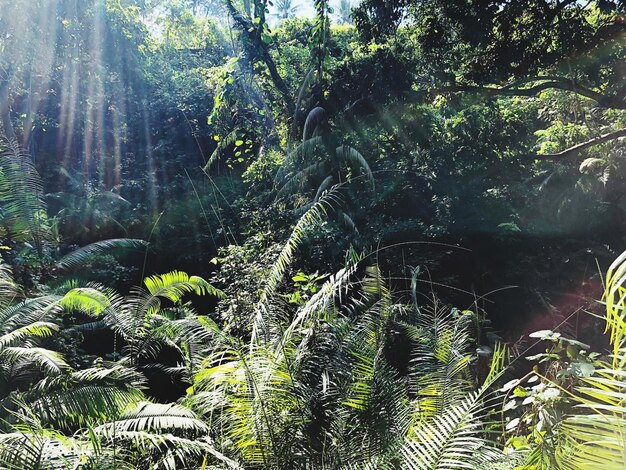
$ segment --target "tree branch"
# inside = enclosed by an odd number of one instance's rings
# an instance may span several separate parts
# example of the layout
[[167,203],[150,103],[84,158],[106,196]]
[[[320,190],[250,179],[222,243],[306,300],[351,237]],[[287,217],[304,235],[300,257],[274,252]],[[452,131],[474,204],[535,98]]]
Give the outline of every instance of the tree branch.
[[[601,106],[606,108],[621,109],[626,109],[626,101],[623,97],[606,95],[586,87],[572,79],[560,77],[551,76],[547,77],[537,77],[525,79],[510,85],[502,87],[495,87],[468,85],[452,85],[435,90],[436,93],[443,93],[470,92],[483,94],[487,99],[499,96],[534,96],[542,91],[549,89],[558,89],[572,92],[591,99],[595,101]],[[543,80],[543,83],[527,88],[518,88],[518,86],[527,83],[538,82]]]
[[560,152],[551,154],[532,154],[531,156],[536,159],[545,160],[558,160],[578,155],[579,153],[588,148],[594,146],[604,143],[608,141],[615,140],[622,137],[626,137],[626,127],[613,132],[607,133],[568,148]]
[[269,51],[269,47],[263,40],[261,35],[264,23],[264,17],[256,17],[260,21],[256,25],[236,8],[231,0],[226,0],[225,3],[228,10],[236,25],[244,39],[242,44],[252,63],[259,60],[265,64],[274,85],[281,96],[287,109],[292,111],[292,93],[287,84],[280,75],[276,65]]

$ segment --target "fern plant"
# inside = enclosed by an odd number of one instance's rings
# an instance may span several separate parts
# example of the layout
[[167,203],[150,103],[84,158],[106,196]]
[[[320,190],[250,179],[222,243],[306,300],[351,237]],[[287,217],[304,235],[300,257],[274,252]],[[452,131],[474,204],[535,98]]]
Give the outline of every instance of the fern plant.
[[[226,455],[239,459],[246,465],[268,468],[386,468],[452,469],[504,460],[502,452],[485,437],[485,416],[489,401],[489,391],[504,365],[505,349],[497,346],[489,377],[478,387],[471,371],[476,343],[474,314],[446,310],[437,304],[430,310],[395,302],[377,267],[367,268],[364,277],[355,279],[360,259],[355,255],[345,268],[327,280],[317,294],[291,314],[276,296],[265,302],[264,318],[270,325],[263,341],[253,338],[247,342],[226,333],[215,323],[205,318],[202,322],[211,333],[212,351],[206,357],[185,402],[203,416]],[[402,373],[393,357],[393,348],[399,336],[410,343],[416,357],[427,356],[424,361],[409,360],[407,373]]]
[[[0,464],[5,468],[140,468],[176,468],[221,461],[222,468],[238,468],[237,464],[214,448],[208,436],[208,427],[189,409],[175,404],[161,405],[148,402],[143,392],[146,386],[145,377],[132,366],[139,357],[155,351],[165,341],[176,342],[181,351],[190,351],[189,342],[194,339],[188,324],[183,326],[169,314],[182,306],[180,301],[187,293],[220,295],[219,291],[201,278],[178,272],[147,278],[144,289],[137,289],[127,300],[111,290],[93,284],[70,289],[65,295],[14,303],[14,286],[6,268],[1,273],[0,292],[5,293],[2,315],[5,331],[17,321],[18,313],[23,312],[18,325],[34,319],[41,320],[3,335],[4,343],[0,355],[3,370],[17,371],[26,370],[30,373],[23,381],[25,386],[0,396],[4,433],[0,434]],[[16,342],[30,336],[28,346],[39,336],[46,336],[59,329],[54,322],[62,309],[83,313],[102,325],[110,325],[126,341],[125,354],[120,361],[111,363],[102,360],[96,367],[74,371],[57,352],[32,347],[25,353],[18,355]],[[47,378],[36,374],[32,363],[40,363],[48,373]],[[15,376],[6,382],[16,386]],[[48,324],[42,324],[41,319],[51,320]]]

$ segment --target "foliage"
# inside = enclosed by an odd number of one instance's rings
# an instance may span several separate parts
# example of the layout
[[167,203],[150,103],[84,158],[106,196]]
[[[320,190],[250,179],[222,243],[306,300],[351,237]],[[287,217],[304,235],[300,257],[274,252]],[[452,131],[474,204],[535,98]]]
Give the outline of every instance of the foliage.
[[[454,1],[418,0],[314,1],[311,5],[263,0],[18,0],[0,5],[0,175],[0,468],[377,468],[454,469],[613,468],[624,459],[624,254],[614,261],[603,284],[600,276],[624,245],[625,212],[626,64],[624,4],[621,0]],[[493,327],[510,341],[505,348]],[[606,314],[599,313],[602,289]]]

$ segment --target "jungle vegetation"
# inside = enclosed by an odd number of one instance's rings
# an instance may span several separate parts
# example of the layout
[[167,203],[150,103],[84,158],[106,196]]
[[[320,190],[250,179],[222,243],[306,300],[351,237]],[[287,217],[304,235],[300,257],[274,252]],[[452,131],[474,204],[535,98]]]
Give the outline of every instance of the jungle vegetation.
[[622,0],[302,0],[0,0],[0,468],[14,470],[87,469],[235,469],[585,470],[626,468],[626,6]]

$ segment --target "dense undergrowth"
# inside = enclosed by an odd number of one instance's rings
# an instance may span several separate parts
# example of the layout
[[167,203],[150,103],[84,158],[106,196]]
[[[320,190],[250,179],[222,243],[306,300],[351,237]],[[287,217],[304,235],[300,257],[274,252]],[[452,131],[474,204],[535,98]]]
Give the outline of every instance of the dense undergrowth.
[[[529,336],[547,344],[546,352],[530,357],[513,354],[490,329],[480,311],[450,309],[435,296],[417,296],[416,283],[422,273],[414,269],[406,293],[391,291],[372,257],[350,252],[342,269],[325,279],[293,276],[301,287],[298,296],[286,295],[278,288],[306,229],[322,219],[334,187],[303,216],[273,265],[265,271],[263,290],[256,294],[248,332],[232,332],[232,324],[197,313],[185,298],[190,294],[222,298],[226,295],[203,279],[176,271],[146,278],[143,285],[125,297],[100,284],[71,282],[43,295],[24,294],[5,265],[0,273],[2,330],[0,356],[2,378],[3,432],[0,436],[0,461],[5,468],[438,468],[620,468],[623,457],[625,298],[626,253],[616,260],[606,276],[604,320],[611,347],[605,353],[592,352],[589,346],[552,330],[541,330]],[[75,351],[57,352],[77,344],[76,335],[100,328],[112,328],[117,338],[111,358],[89,358]],[[150,399],[144,374],[156,368],[189,385],[185,395],[174,403],[161,404]],[[163,347],[177,352],[177,365],[169,367],[157,360]],[[517,360],[529,360],[536,365],[524,376],[514,379]]]
[[[454,1],[410,0],[315,1],[310,5],[262,0],[23,0],[0,3],[0,468],[12,469],[431,469],[622,469],[626,464],[626,291],[624,143],[626,119],[626,7],[621,0]],[[294,14],[301,8],[310,11],[310,19]]]

